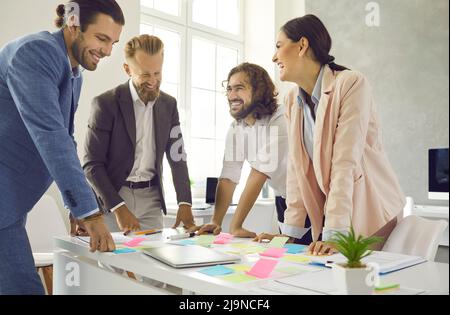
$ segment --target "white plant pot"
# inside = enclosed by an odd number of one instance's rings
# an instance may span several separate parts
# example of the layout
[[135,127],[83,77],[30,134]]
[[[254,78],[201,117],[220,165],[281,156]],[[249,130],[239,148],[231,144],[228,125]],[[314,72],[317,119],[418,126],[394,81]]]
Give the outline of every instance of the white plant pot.
[[367,266],[363,268],[347,268],[340,264],[333,264],[333,274],[336,288],[340,294],[351,295],[372,295],[375,285],[373,278],[373,273],[377,271],[371,266]]

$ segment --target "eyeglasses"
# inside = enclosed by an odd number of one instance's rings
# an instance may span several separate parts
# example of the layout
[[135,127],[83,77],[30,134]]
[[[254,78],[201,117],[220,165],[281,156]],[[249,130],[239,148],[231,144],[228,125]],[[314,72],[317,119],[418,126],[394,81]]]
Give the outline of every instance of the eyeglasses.
[[249,86],[246,84],[239,84],[232,86],[229,85],[229,81],[225,80],[222,83],[222,87],[225,89],[224,94],[228,95],[232,93],[233,91],[236,92],[247,90],[249,89]]

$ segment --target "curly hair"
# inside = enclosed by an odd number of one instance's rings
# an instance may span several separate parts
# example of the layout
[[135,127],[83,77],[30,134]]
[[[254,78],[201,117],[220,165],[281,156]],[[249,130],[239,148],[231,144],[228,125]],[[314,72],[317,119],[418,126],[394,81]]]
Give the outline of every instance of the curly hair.
[[256,104],[256,106],[252,113],[253,117],[259,120],[260,119],[266,116],[272,116],[278,108],[277,97],[278,93],[273,82],[265,69],[255,64],[247,63],[243,63],[230,70],[227,81],[229,81],[232,76],[237,73],[245,73],[247,76],[252,89],[252,104]]

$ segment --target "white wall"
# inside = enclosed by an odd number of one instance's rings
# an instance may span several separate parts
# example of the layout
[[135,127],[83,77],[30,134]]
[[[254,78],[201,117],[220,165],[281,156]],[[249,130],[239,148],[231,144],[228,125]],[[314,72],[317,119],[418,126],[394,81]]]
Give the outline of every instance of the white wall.
[[245,11],[246,15],[245,20],[245,61],[257,64],[263,67],[273,79],[275,74],[275,69],[271,60],[274,50],[275,30],[274,26],[275,22],[275,0],[245,0]]
[[[277,0],[275,10],[275,36],[277,36],[281,27],[287,22],[292,19],[303,16],[305,13],[305,0]],[[283,100],[284,96],[296,85],[292,83],[281,82],[279,78],[279,72],[277,68],[275,77],[275,81],[278,87],[280,94],[280,100]],[[274,42],[273,49],[275,49],[275,40]]]
[[[92,98],[126,81],[127,78],[122,69],[124,43],[130,38],[139,33],[140,10],[140,0],[117,0],[124,12],[126,23],[119,42],[114,49],[111,57],[103,60],[95,72],[84,71],[84,83],[78,110],[75,119],[75,137],[78,143],[78,151],[81,158],[86,129],[90,111],[90,103]],[[45,30],[52,32],[58,30],[53,26],[53,21],[56,16],[55,10],[58,4],[65,3],[65,0],[49,0],[39,1],[39,9],[37,10],[37,0],[16,0],[12,1],[1,1],[0,8],[0,48],[8,42],[20,36]],[[62,199],[56,185],[52,185],[48,193],[56,199],[62,212],[66,215],[63,205]]]

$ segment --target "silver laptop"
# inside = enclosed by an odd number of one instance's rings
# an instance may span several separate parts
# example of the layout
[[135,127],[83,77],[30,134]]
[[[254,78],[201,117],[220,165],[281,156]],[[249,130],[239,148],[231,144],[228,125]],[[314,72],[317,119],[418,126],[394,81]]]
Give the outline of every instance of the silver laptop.
[[228,264],[234,263],[240,261],[240,257],[219,252],[200,246],[192,245],[194,246],[182,246],[175,245],[171,246],[167,246],[155,248],[144,249],[142,252],[147,255],[171,266],[175,268],[183,268],[207,266],[211,265]]

